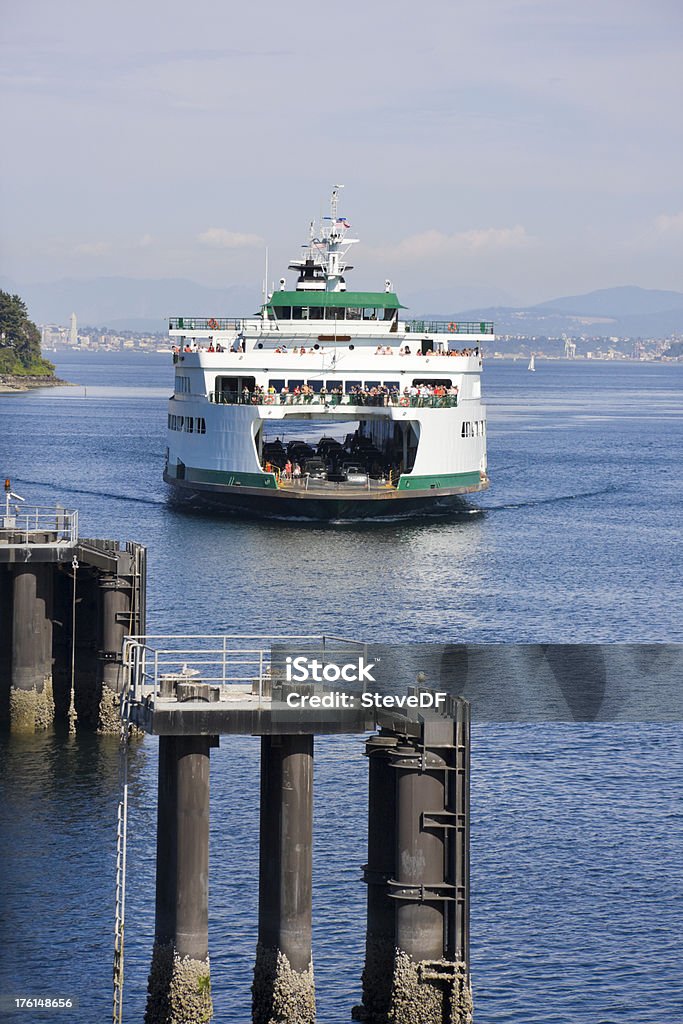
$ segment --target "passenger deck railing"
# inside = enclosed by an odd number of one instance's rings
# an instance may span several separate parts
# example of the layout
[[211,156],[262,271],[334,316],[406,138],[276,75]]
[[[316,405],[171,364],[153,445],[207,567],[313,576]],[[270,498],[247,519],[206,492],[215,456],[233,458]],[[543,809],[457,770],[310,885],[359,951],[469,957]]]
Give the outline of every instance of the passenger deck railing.
[[225,331],[242,332],[246,330],[257,328],[262,331],[283,331],[294,325],[297,335],[310,324],[316,323],[313,333],[317,333],[321,327],[343,334],[345,323],[356,327],[372,326],[374,335],[378,326],[384,324],[388,333],[406,333],[488,335],[494,335],[494,323],[489,321],[460,321],[456,319],[449,321],[422,320],[400,321],[397,330],[390,331],[392,321],[365,321],[340,319],[315,321],[304,320],[290,321],[258,318],[194,317],[174,317],[169,319],[169,330],[174,331]]
[[221,700],[250,699],[261,701],[269,696],[274,682],[285,680],[285,665],[273,660],[273,647],[296,649],[299,644],[308,656],[312,653],[325,664],[355,657],[368,651],[364,642],[328,635],[303,636],[293,635],[266,637],[259,635],[198,635],[150,635],[125,638],[123,648],[124,685],[126,701],[131,704],[163,698],[165,680],[207,684],[221,688]]
[[479,322],[463,321],[436,321],[414,320],[406,323],[406,330],[411,333],[440,334],[457,334],[494,335],[494,322],[483,321]]
[[336,407],[341,406],[433,408],[454,408],[458,406],[458,395],[430,396],[349,394],[340,395],[316,393],[312,395],[278,394],[256,394],[251,392],[247,395],[230,392],[210,392],[208,396],[210,403],[223,405],[296,406]]
[[30,507],[9,505],[2,508],[0,515],[0,543],[21,544],[60,544],[70,546],[78,542],[78,512],[57,507]]

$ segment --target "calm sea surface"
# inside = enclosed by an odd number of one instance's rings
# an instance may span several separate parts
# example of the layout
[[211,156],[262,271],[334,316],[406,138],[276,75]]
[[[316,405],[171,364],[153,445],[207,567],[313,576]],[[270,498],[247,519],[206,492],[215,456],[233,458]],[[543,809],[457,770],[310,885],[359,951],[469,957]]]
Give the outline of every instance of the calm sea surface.
[[[489,408],[489,467],[493,487],[475,502],[482,511],[462,518],[378,525],[269,524],[186,515],[168,507],[161,478],[172,369],[168,355],[85,355],[59,358],[57,371],[78,386],[0,397],[0,471],[30,503],[78,508],[82,535],[138,540],[149,547],[149,630],[159,632],[333,632],[378,641],[564,642],[681,641],[683,366],[540,362],[532,375],[523,363],[487,362],[483,381]],[[679,1024],[683,1021],[683,727],[608,723],[597,725],[479,725],[474,727],[472,959],[478,1024]],[[0,741],[0,995],[77,995],[84,1024],[109,1019],[118,759],[116,742],[85,737],[65,741],[51,735]],[[317,741],[314,950],[320,1022],[346,1021],[359,994],[363,947],[366,771],[362,737]],[[216,1021],[248,1022],[250,975],[256,939],[258,740],[228,739],[213,753],[210,937]],[[142,1021],[153,927],[156,778],[156,744],[146,738],[132,756],[125,1021]]]

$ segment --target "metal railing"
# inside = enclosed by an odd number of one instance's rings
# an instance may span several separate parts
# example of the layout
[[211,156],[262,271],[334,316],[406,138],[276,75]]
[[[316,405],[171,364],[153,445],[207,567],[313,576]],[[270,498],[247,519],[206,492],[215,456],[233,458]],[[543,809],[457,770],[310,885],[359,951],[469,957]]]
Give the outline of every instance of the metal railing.
[[[255,318],[195,317],[175,317],[169,319],[169,330],[174,331],[189,330],[241,332],[254,327],[262,331],[279,331],[291,323],[297,327],[297,336],[300,328],[305,327],[308,321],[283,321]],[[489,335],[494,334],[494,323],[489,321],[430,321],[418,319],[399,323],[398,333],[446,333],[450,334]],[[341,325],[348,323],[357,326],[361,324],[376,326],[385,323],[387,332],[397,333],[389,330],[392,321],[367,321],[336,319],[332,321],[324,321],[325,325],[334,324],[337,330],[342,331]],[[313,333],[319,333],[319,321]]]
[[18,506],[4,507],[0,513],[0,543],[21,544],[50,544],[75,545],[78,540],[78,512],[57,507],[26,507]]
[[284,394],[256,394],[251,392],[247,395],[228,392],[210,392],[208,398],[211,403],[231,405],[283,406],[319,406],[330,407],[341,406],[433,408],[455,408],[458,404],[458,395],[437,395],[417,396],[408,395],[332,394],[315,393],[307,395],[290,393]]
[[269,695],[274,678],[284,676],[284,666],[273,662],[273,645],[301,646],[307,653],[314,650],[324,664],[368,652],[365,642],[328,635],[307,636],[287,635],[265,638],[260,635],[198,635],[150,635],[125,638],[123,648],[124,686],[124,702],[129,710],[131,705],[161,698],[165,680],[172,678],[177,681],[207,684],[221,688],[221,699],[250,699],[260,702]]
[[436,321],[414,320],[406,323],[406,331],[412,333],[425,333],[429,334],[436,333],[440,334],[444,333],[456,335],[458,334],[493,335],[494,331],[494,323],[487,321],[474,322],[456,321]]
[[169,319],[169,330],[221,330],[240,331],[244,328],[245,320],[242,318],[227,318],[178,317]]

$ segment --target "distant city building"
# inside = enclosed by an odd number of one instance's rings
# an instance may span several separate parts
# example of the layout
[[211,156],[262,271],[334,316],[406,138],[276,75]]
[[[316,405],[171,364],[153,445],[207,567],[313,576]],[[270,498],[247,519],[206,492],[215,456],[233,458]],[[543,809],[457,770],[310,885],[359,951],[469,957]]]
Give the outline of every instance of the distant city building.
[[70,319],[70,345],[77,348],[78,342],[78,337],[77,318],[75,312],[72,312]]

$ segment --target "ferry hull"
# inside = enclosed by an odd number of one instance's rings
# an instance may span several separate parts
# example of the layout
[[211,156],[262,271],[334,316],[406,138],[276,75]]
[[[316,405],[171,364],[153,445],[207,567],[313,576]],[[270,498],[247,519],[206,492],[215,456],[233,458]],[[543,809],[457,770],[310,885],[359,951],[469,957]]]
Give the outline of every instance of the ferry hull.
[[267,519],[302,519],[314,521],[362,520],[379,520],[444,514],[448,512],[469,512],[473,507],[468,503],[467,496],[485,490],[488,486],[487,479],[471,486],[435,488],[421,491],[404,491],[389,489],[380,492],[344,494],[337,490],[328,493],[307,491],[303,488],[272,491],[265,491],[261,488],[209,484],[177,479],[164,472],[164,479],[170,489],[170,497],[173,502],[196,511],[209,511]]

